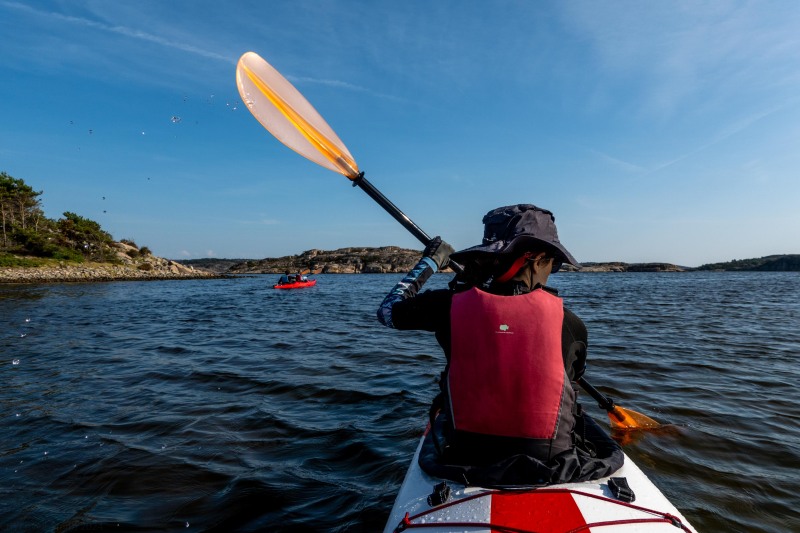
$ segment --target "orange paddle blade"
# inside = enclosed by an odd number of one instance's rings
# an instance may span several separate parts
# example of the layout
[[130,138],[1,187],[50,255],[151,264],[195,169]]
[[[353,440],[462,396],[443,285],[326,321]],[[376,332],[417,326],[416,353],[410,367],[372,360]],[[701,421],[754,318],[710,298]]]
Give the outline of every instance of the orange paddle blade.
[[622,408],[614,405],[614,409],[608,410],[608,415],[612,428],[619,429],[651,429],[661,427],[658,422],[638,412]]
[[262,125],[284,144],[306,158],[324,167],[344,175],[353,181],[359,174],[359,169],[346,147],[327,123],[294,86],[266,61],[254,52],[246,52],[238,61],[236,74],[237,84],[240,95],[250,111]]

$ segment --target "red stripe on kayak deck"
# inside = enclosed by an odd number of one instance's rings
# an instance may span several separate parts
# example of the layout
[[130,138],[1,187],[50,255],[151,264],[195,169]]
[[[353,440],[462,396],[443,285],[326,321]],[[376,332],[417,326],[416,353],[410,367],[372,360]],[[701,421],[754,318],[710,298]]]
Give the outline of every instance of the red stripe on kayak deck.
[[493,494],[491,498],[491,523],[508,527],[535,531],[539,533],[562,533],[587,524],[571,494],[554,492],[535,492],[515,493],[505,493]]

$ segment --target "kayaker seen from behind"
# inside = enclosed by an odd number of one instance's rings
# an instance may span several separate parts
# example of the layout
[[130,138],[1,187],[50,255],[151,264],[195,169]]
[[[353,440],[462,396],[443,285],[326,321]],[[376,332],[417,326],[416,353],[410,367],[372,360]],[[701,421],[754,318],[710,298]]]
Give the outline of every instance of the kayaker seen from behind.
[[273,287],[273,289],[295,289],[312,287],[316,285],[316,279],[310,279],[303,273],[289,274],[289,271],[286,272]]
[[[553,213],[526,203],[492,210],[483,218],[484,236],[482,244],[454,253],[453,248],[437,237],[426,248],[420,261],[388,294],[378,309],[378,319],[386,326],[402,330],[433,331],[448,361],[440,382],[441,391],[431,408],[432,427],[420,453],[420,466],[431,475],[473,485],[493,486],[514,485],[542,485],[601,478],[615,472],[623,463],[622,449],[581,412],[574,381],[584,374],[588,333],[582,321],[564,306],[555,289],[547,287],[548,277],[564,263],[581,266],[559,241]],[[450,258],[465,267],[447,289],[418,292],[431,275],[447,266]]]

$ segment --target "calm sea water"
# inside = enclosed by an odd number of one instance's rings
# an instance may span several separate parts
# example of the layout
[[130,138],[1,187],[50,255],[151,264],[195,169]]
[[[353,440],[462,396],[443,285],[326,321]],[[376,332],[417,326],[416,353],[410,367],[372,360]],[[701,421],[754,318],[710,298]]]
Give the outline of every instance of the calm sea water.
[[[0,531],[381,531],[423,428],[443,358],[430,333],[393,331],[380,326],[374,318],[376,306],[401,275],[321,275],[315,288],[292,291],[272,291],[273,275],[216,280],[0,286]],[[800,531],[800,273],[567,274],[550,278],[567,302],[587,323],[590,333],[589,380],[626,406],[665,422],[663,430],[619,437],[630,455],[700,531]],[[583,402],[605,424],[605,416],[590,399]],[[436,275],[428,285],[444,286],[448,276]]]

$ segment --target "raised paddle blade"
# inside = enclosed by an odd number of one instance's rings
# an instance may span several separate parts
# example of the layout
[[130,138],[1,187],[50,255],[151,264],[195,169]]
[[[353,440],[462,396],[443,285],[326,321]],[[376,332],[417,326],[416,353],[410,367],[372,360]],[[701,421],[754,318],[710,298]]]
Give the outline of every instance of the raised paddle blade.
[[359,175],[358,166],[344,144],[321,116],[293,85],[266,61],[254,52],[248,52],[242,55],[237,65],[236,78],[240,96],[256,119],[281,142],[304,157],[324,167],[339,173],[354,181]]
[[607,413],[613,429],[654,429],[662,426],[657,421],[641,413],[620,407],[615,405],[612,409],[608,410]]

